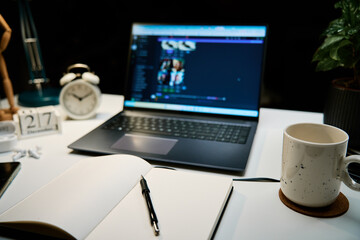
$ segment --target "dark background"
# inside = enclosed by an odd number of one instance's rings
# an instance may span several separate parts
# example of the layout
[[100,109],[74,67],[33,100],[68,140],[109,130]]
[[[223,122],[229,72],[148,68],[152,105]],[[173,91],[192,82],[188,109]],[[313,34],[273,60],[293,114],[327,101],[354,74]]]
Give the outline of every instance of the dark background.
[[[129,1],[104,0],[100,1],[66,0],[31,0],[30,4],[41,47],[46,73],[51,86],[58,87],[58,82],[68,66],[78,62],[88,64],[92,70],[100,77],[100,88],[103,93],[122,94],[128,48],[131,22],[201,23],[214,24],[238,24],[265,23],[269,25],[269,35],[265,69],[264,84],[261,102],[266,107],[322,112],[328,86],[333,78],[343,75],[343,71],[315,72],[315,64],[311,62],[312,56],[321,42],[320,36],[330,21],[338,17],[341,13],[333,7],[336,1],[330,0],[294,1],[279,1],[259,0],[255,1],[233,0],[204,1],[194,0],[170,1],[147,1],[143,0]],[[18,6],[16,0],[1,0],[0,12],[13,30],[12,38],[8,47],[4,53],[15,94],[27,90],[28,70],[21,39]]]

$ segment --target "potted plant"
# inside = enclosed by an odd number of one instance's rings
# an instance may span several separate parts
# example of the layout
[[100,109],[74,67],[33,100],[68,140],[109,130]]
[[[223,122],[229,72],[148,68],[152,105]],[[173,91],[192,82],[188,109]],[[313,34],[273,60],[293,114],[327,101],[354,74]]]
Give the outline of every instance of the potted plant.
[[335,4],[335,9],[341,9],[341,16],[331,22],[323,34],[324,40],[313,56],[313,61],[317,62],[316,71],[328,71],[339,67],[351,70],[351,77],[346,77],[339,79],[334,79],[324,109],[324,123],[336,126],[343,129],[348,133],[350,138],[349,143],[349,148],[360,152],[360,0],[341,0]]

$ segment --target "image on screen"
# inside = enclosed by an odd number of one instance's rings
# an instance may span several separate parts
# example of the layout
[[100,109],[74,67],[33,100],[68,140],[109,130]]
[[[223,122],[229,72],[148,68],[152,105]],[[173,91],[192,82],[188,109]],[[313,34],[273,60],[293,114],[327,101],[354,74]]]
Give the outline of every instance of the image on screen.
[[130,78],[132,82],[130,88],[131,98],[125,100],[125,106],[132,107],[142,107],[197,112],[257,116],[258,112],[260,88],[262,74],[266,27],[243,27],[229,26],[225,27],[213,26],[183,26],[171,25],[167,26],[145,25],[133,30],[132,43]]

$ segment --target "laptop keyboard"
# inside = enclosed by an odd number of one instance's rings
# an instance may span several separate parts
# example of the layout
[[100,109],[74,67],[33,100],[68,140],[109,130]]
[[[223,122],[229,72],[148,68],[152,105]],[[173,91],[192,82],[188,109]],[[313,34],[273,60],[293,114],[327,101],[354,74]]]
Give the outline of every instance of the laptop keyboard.
[[135,132],[178,137],[223,142],[227,142],[241,144],[245,144],[247,140],[251,127],[245,125],[225,124],[220,124],[212,122],[191,121],[187,120],[172,118],[151,117],[129,116],[125,116],[119,115],[111,121],[105,124],[102,128],[130,132]]

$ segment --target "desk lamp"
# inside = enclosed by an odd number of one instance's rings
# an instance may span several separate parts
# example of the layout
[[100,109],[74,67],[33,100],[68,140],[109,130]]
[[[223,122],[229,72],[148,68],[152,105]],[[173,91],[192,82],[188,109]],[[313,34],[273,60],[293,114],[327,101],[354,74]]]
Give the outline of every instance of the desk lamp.
[[59,94],[60,90],[52,88],[44,88],[42,85],[50,81],[46,77],[45,71],[42,58],[40,47],[34,22],[32,16],[30,8],[27,0],[18,0],[20,16],[21,32],[22,37],[24,46],[25,54],[28,65],[30,76],[29,84],[35,86],[35,90],[26,91],[19,94],[18,101],[20,105],[28,107],[37,107],[49,105],[57,105],[59,102]]

